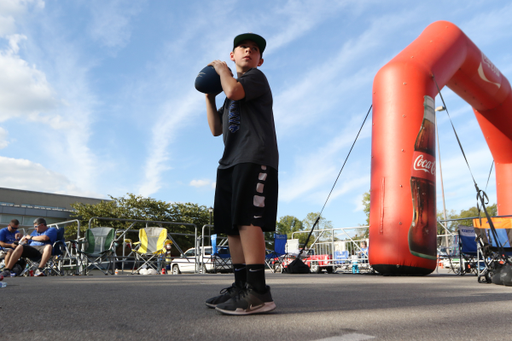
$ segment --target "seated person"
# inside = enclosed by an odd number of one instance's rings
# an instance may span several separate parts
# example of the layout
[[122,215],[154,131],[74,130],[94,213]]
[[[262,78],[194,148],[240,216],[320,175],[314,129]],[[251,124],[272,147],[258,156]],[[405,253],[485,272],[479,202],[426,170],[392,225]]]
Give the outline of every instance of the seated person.
[[17,247],[20,239],[23,233],[18,232],[19,225],[19,221],[16,219],[12,219],[7,227],[0,230],[0,250],[4,250],[5,254],[4,264],[7,265],[15,248]]
[[368,249],[366,241],[362,241],[360,244],[360,247],[359,256],[362,260],[362,263],[368,263]]
[[21,237],[20,244],[15,249],[9,261],[6,265],[5,270],[1,273],[5,277],[10,277],[10,271],[20,257],[24,257],[34,259],[41,259],[37,270],[36,271],[35,276],[45,276],[43,269],[46,263],[50,258],[52,254],[52,246],[55,242],[57,238],[57,230],[54,228],[48,228],[45,219],[41,218],[37,218],[34,222],[34,226],[35,230],[28,236]]

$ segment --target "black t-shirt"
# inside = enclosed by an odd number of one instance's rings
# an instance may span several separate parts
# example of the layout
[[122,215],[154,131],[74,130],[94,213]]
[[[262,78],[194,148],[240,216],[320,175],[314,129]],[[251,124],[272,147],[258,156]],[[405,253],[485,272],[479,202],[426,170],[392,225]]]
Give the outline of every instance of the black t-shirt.
[[224,169],[242,163],[252,163],[269,166],[278,169],[278,150],[272,106],[273,102],[271,90],[266,77],[259,69],[253,67],[238,79],[245,91],[245,99],[234,101],[226,99],[223,105],[218,111],[221,116],[223,128],[223,137],[225,146],[224,153],[219,163],[219,168]]

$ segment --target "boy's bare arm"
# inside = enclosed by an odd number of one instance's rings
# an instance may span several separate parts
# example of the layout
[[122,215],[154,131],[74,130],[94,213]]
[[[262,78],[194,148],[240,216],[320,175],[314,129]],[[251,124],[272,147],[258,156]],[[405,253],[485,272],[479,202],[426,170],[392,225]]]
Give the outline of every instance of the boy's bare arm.
[[214,136],[218,136],[222,134],[222,123],[220,117],[217,112],[215,97],[216,97],[216,94],[206,94],[205,96],[206,100],[207,118],[209,126],[213,135]]
[[209,64],[213,66],[219,75],[221,80],[222,88],[227,98],[231,100],[239,100],[245,98],[245,92],[243,87],[233,76],[231,71],[225,62],[218,60],[216,60]]

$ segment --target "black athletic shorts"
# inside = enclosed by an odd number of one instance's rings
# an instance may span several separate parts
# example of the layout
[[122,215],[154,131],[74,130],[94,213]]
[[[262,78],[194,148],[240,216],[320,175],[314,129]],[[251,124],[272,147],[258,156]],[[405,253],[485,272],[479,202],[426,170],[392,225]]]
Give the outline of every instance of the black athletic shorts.
[[274,232],[276,227],[277,206],[278,192],[278,172],[274,168],[250,163],[242,163],[226,169],[218,169],[215,195],[214,210],[214,229],[217,234],[239,235],[238,226],[250,225],[259,226],[265,232]]
[[21,257],[23,257],[31,259],[36,259],[42,257],[43,252],[46,245],[39,246],[23,245],[23,251]]

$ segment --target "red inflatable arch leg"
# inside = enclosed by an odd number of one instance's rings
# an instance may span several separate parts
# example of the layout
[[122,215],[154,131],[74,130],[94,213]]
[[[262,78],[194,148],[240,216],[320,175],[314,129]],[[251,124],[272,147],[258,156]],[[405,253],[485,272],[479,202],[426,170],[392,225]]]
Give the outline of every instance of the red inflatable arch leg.
[[411,275],[432,273],[436,266],[436,237],[435,154],[435,132],[430,128],[435,120],[433,99],[437,94],[437,87],[442,88],[446,85],[472,106],[496,163],[496,171],[499,214],[512,214],[512,103],[510,83],[493,64],[459,28],[447,21],[438,21],[428,26],[420,36],[380,70],[375,77],[373,89],[373,108],[369,262],[378,273]]

